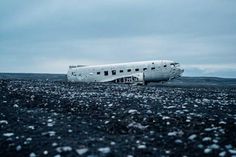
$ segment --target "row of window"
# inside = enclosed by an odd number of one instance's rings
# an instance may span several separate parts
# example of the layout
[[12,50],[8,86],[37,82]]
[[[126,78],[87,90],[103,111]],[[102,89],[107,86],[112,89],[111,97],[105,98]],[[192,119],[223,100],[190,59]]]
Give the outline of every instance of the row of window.
[[[104,71],[104,76],[108,76],[109,72],[108,71]],[[113,70],[111,71],[112,75],[116,75],[116,70]],[[141,71],[139,70],[141,69],[138,68],[134,69],[136,72]],[[127,69],[127,72],[131,72],[132,70],[131,69]],[[76,73],[74,72],[71,73],[73,74],[71,75],[76,76]],[[147,68],[144,68],[141,70],[146,71],[147,71]],[[155,70],[155,67],[151,67],[151,70]],[[121,73],[122,73],[125,71],[123,70],[118,71]],[[101,73],[102,72],[97,72],[97,75],[100,75]],[[167,67],[167,65],[164,65],[164,67]],[[81,74],[78,75],[81,76]]]
[[[111,71],[112,75],[116,75],[116,70],[113,70]],[[109,72],[108,71],[104,71],[104,75],[107,76],[108,76]],[[136,73],[137,72],[141,70],[138,68],[135,69]],[[131,72],[132,70],[131,69],[127,69],[127,72]],[[147,68],[143,68],[143,71],[147,71]],[[155,68],[156,67],[151,67],[151,70],[154,70]],[[121,73],[122,73],[125,71],[123,70],[118,71]],[[97,72],[97,75],[100,75],[101,73],[102,72]]]

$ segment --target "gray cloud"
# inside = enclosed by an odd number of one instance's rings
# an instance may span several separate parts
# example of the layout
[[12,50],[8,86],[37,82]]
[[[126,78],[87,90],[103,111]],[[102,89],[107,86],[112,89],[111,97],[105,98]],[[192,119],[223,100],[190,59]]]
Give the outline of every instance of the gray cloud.
[[[186,75],[204,75],[236,77],[236,75],[229,72],[233,70],[231,65],[235,63],[236,55],[236,13],[235,6],[236,2],[231,0],[211,0],[207,1],[187,0],[166,0],[160,1],[148,0],[128,1],[122,0],[116,1],[103,0],[73,1],[58,0],[30,1],[24,0],[20,2],[10,1],[0,3],[0,71],[8,72],[56,72],[65,73],[67,69],[68,64],[92,64],[122,62],[155,59],[169,59],[176,60],[181,63],[187,68]],[[221,65],[225,69],[219,69],[214,65]],[[207,72],[211,69],[211,73]]]

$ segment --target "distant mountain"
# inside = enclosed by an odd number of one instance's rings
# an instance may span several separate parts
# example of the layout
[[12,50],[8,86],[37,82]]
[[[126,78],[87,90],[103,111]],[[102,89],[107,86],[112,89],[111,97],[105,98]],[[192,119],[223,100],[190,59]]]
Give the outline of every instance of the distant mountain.
[[[177,79],[176,79],[163,83],[152,83],[149,85],[166,86],[184,86],[188,87],[197,86],[223,86],[232,87],[236,88],[236,78],[228,78],[208,77],[181,77]],[[52,81],[67,81],[66,74],[49,74],[31,73],[0,73],[0,79],[15,80],[33,80]]]
[[64,74],[49,74],[33,73],[0,73],[0,79],[12,79],[16,80],[14,79],[27,80],[42,80],[59,81],[66,81],[66,75]]
[[230,87],[228,86],[236,87],[236,78],[228,78],[210,77],[180,77],[180,78],[169,81],[163,84],[158,83],[157,85],[170,86],[225,86]]

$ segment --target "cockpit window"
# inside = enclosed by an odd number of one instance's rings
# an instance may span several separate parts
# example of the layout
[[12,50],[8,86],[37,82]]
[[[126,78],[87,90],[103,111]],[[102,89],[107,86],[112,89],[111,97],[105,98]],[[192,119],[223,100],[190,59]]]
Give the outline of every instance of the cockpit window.
[[171,67],[179,67],[179,63],[170,63]]

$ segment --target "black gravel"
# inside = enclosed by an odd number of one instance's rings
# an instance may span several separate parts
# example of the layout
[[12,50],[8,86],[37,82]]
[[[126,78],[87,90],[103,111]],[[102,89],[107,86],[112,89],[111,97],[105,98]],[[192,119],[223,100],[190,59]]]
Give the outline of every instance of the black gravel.
[[231,156],[236,155],[236,89],[228,87],[190,87],[192,88],[180,87],[138,86],[119,84],[95,84],[79,83],[75,84],[59,81],[0,80],[0,157],[15,156],[53,156],[57,157],[64,156],[88,156],[92,157],[101,156],[125,156],[129,157],[136,156]]

